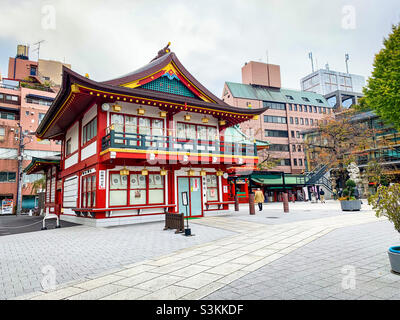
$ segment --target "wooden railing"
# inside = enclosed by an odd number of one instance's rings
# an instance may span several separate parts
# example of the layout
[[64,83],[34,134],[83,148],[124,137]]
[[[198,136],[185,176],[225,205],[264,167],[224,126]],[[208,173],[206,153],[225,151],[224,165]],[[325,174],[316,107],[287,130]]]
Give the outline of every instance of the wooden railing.
[[140,134],[136,133],[118,132],[114,130],[108,130],[108,132],[102,139],[102,151],[111,148],[134,149],[148,149],[170,151],[183,151],[191,153],[209,153],[230,155],[257,156],[257,151],[256,144],[244,143],[235,143],[216,140],[184,139],[173,136],[164,136]]

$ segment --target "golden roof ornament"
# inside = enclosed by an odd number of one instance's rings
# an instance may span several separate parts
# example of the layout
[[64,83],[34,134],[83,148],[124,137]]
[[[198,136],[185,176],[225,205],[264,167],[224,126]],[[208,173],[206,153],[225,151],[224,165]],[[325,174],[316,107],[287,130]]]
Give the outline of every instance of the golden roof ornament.
[[151,62],[157,59],[170,52],[169,45],[170,47],[171,42],[168,42],[168,43],[165,47],[158,51],[158,52],[157,56],[150,61]]

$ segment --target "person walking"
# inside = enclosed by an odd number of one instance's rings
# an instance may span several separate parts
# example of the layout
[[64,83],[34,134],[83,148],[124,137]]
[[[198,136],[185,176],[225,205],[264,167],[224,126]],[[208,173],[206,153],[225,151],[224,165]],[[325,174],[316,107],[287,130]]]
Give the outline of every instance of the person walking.
[[333,196],[334,200],[337,200],[337,191],[334,187],[333,192]]
[[320,197],[321,203],[325,203],[325,198],[324,197],[325,193],[323,189],[321,189],[319,195],[320,193]]
[[258,188],[255,193],[255,197],[254,199],[255,203],[257,203],[259,207],[259,211],[262,211],[262,205],[264,201],[264,195],[262,191]]

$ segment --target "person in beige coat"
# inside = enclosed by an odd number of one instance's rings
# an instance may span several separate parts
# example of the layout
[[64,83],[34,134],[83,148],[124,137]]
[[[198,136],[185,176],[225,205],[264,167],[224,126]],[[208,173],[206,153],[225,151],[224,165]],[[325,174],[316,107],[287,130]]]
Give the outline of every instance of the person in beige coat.
[[257,203],[259,207],[259,211],[262,211],[262,205],[264,201],[264,195],[262,191],[258,188],[255,192],[255,196],[254,200],[256,204]]

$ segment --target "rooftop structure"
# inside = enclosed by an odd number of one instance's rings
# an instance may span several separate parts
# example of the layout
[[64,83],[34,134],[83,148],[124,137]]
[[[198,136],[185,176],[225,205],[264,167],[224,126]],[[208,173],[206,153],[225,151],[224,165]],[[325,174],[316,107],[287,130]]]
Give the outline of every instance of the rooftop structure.
[[304,91],[314,92],[322,95],[326,95],[336,91],[345,91],[350,92],[361,93],[363,88],[365,84],[365,80],[364,76],[352,74],[339,72],[327,69],[320,69],[304,77],[300,80],[301,88]]

